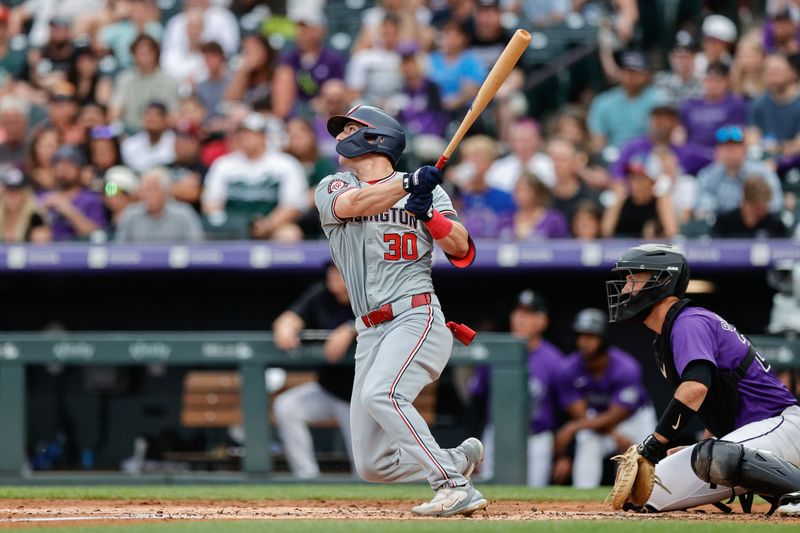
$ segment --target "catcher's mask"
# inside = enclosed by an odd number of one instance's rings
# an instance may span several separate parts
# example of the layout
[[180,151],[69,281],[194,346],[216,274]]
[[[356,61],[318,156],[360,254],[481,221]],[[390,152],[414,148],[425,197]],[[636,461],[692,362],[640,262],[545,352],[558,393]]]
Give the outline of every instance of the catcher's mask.
[[[617,275],[617,279],[606,281],[609,316],[609,323],[630,319],[641,321],[645,319],[654,305],[668,296],[684,297],[689,279],[689,268],[685,258],[676,246],[662,244],[645,244],[631,248],[625,252],[612,270]],[[628,276],[642,271],[650,273],[649,277],[637,291],[623,292]]]
[[405,134],[399,122],[383,111],[375,107],[369,106],[355,106],[345,115],[332,116],[327,123],[328,132],[334,137],[338,136],[349,122],[355,122],[365,126],[337,143],[336,150],[340,155],[349,158],[354,158],[369,153],[376,153],[386,157],[391,161],[393,169],[397,166],[406,144]]

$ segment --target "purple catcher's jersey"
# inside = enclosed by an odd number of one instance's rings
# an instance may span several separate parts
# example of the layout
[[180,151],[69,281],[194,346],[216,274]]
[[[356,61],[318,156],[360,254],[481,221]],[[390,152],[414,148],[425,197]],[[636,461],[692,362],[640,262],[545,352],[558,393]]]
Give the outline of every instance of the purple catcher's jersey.
[[[535,434],[553,430],[556,426],[556,409],[558,405],[558,375],[566,360],[562,352],[547,340],[542,339],[538,348],[529,352],[527,363],[529,372],[528,389],[531,406],[531,433]],[[484,394],[489,391],[490,367],[479,367],[470,383],[470,393],[475,394]]]
[[[746,355],[750,344],[746,337],[740,334],[735,327],[713,312],[699,307],[689,307],[679,314],[673,325],[670,338],[675,365],[678,375],[682,374],[687,365],[694,360],[706,360],[723,370],[731,370],[737,367]],[[740,410],[736,418],[736,428],[778,415],[787,407],[798,402],[770,370],[770,366],[758,356],[750,366],[746,374],[738,383],[741,402]]]
[[577,401],[582,399],[586,401],[589,408],[599,413],[608,410],[611,405],[619,405],[632,413],[650,402],[643,384],[640,365],[634,357],[619,348],[612,346],[608,348],[609,360],[606,370],[602,376],[595,378],[591,375],[578,351],[568,355],[568,362],[563,368],[560,380],[562,384],[560,396],[561,406],[565,408]]

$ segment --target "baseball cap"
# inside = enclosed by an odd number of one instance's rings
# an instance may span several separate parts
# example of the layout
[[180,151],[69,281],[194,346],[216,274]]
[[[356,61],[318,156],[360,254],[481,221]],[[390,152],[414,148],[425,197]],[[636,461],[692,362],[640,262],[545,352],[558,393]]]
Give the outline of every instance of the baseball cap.
[[79,166],[83,166],[85,163],[85,159],[83,153],[74,145],[65,144],[60,146],[52,157],[52,163],[56,163],[63,160],[69,161]]
[[137,191],[139,187],[139,181],[135,173],[128,167],[121,165],[117,165],[108,169],[104,175],[105,186],[104,191],[106,196],[110,197],[122,192],[127,194],[131,194]]
[[644,53],[638,50],[628,50],[622,52],[619,57],[619,64],[622,69],[639,71],[648,72],[650,69],[649,63]]
[[521,307],[533,312],[547,313],[548,310],[546,302],[542,296],[530,289],[525,289],[517,296],[517,307]]
[[726,77],[729,75],[730,69],[728,65],[722,62],[717,61],[709,64],[706,70],[706,76],[713,76]]
[[691,52],[695,52],[697,48],[697,43],[693,36],[687,31],[683,30],[677,32],[675,36],[675,40],[673,46],[673,50],[683,50]]
[[68,27],[72,24],[69,18],[62,16],[55,16],[50,19],[49,23],[51,26],[62,27]]
[[262,133],[266,133],[267,124],[266,120],[260,113],[252,112],[245,116],[239,127],[240,130],[247,130]]
[[704,37],[715,39],[728,43],[732,43],[736,41],[737,37],[737,30],[733,22],[725,16],[714,14],[705,18],[702,25],[702,33]]
[[642,176],[656,181],[657,176],[652,175],[653,173],[649,171],[645,160],[641,157],[633,157],[625,166],[625,173],[628,175],[633,175]]
[[744,143],[744,132],[741,126],[735,125],[726,125],[718,129],[715,134],[715,139],[717,144],[734,143]]
[[201,130],[198,124],[192,120],[188,120],[184,119],[177,122],[174,128],[175,134],[179,136],[192,138],[195,139],[200,139],[201,135]]
[[7,189],[19,189],[27,186],[28,182],[23,172],[19,168],[12,166],[7,166],[0,171],[0,184]]

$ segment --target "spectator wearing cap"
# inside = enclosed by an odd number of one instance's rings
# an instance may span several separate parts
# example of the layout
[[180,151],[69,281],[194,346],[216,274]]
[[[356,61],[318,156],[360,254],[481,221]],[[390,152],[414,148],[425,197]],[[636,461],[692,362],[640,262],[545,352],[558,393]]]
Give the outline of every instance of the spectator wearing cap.
[[99,32],[98,39],[104,48],[111,50],[120,68],[125,69],[131,65],[132,60],[131,45],[139,34],[145,34],[160,42],[163,32],[163,27],[159,19],[159,12],[153,0],[127,0],[128,11],[122,13],[120,18],[102,27]]
[[168,112],[165,105],[160,102],[151,102],[146,108],[143,119],[143,129],[138,133],[129,137],[122,142],[122,156],[124,164],[141,173],[156,166],[167,165],[175,161],[175,134],[169,127],[169,121]]
[[103,198],[104,204],[110,216],[110,229],[114,229],[119,225],[121,218],[127,207],[136,201],[136,197],[139,186],[139,180],[135,173],[129,168],[121,165],[117,165],[110,168],[106,171],[103,177],[104,182],[103,187]]
[[502,27],[501,12],[498,0],[478,0],[473,17],[474,22],[471,26],[470,50],[477,56],[484,69],[488,72],[497,61],[512,36],[511,32]]
[[742,201],[737,209],[723,213],[716,217],[716,221],[711,231],[712,236],[726,238],[783,238],[787,236],[787,228],[776,213],[770,213],[769,205],[773,194],[772,189],[760,175],[748,177],[744,182],[743,187]]
[[678,232],[670,195],[656,196],[656,183],[658,176],[649,172],[643,159],[636,159],[628,163],[625,177],[628,183],[628,188],[617,188],[614,202],[604,213],[602,223],[602,232],[604,237],[619,237],[652,239],[657,238],[673,238]]
[[294,157],[281,152],[266,150],[266,120],[260,114],[252,113],[244,118],[236,135],[237,150],[214,161],[207,174],[202,199],[202,210],[212,223],[221,219],[248,228],[251,237],[269,239],[298,240],[303,235],[295,223],[308,207],[308,184],[303,167]]
[[182,89],[190,90],[198,82],[207,76],[206,66],[201,49],[203,44],[204,20],[204,13],[202,9],[196,7],[185,10],[185,24],[183,28],[186,33],[185,38],[180,41],[186,48],[164,48],[160,58],[161,68],[178,82]]
[[63,241],[87,238],[96,231],[104,229],[107,224],[106,214],[101,196],[89,190],[82,185],[80,173],[85,161],[82,153],[74,145],[62,145],[53,156],[54,169],[57,190],[44,193],[41,198],[43,205],[49,209],[53,241]]
[[498,156],[498,148],[495,140],[485,135],[474,135],[464,140],[460,145],[461,162],[448,174],[448,178],[457,186],[458,192],[454,197],[454,201],[463,223],[473,237],[480,238],[513,238],[513,219],[515,207],[512,195],[508,192],[490,186],[486,180],[487,171]]
[[17,243],[24,242],[45,243],[51,241],[51,234],[44,214],[40,210],[33,190],[21,170],[12,166],[8,166],[0,170],[0,243]]
[[701,80],[710,64],[720,62],[730,65],[732,61],[731,51],[736,42],[738,34],[735,24],[725,16],[713,13],[705,18],[701,26],[702,38],[702,51],[695,56],[695,75]]
[[686,99],[702,97],[703,87],[694,73],[694,66],[696,51],[696,42],[689,32],[682,30],[676,33],[674,45],[669,54],[668,58],[670,70],[657,72],[654,78],[654,86],[663,93],[667,104],[678,106]]
[[24,39],[12,39],[13,35],[9,26],[11,11],[9,7],[5,5],[0,5],[0,85],[11,84],[18,80],[22,80],[27,74],[26,43]]
[[228,68],[224,51],[218,43],[212,41],[201,46],[201,50],[208,74],[206,78],[200,81],[195,85],[194,94],[199,100],[208,112],[206,120],[213,120],[221,115],[220,104],[222,103],[225,92],[232,78],[232,74]]
[[0,141],[0,165],[9,165],[20,166],[24,163],[26,146],[28,139],[28,132],[29,121],[28,116],[30,106],[26,100],[11,95],[7,95],[0,99],[0,130],[2,134],[2,141]]
[[203,28],[201,36],[201,42],[217,41],[225,51],[226,55],[230,56],[238,51],[240,43],[240,30],[238,21],[231,11],[218,2],[211,3],[210,0],[185,0],[183,4],[183,11],[172,16],[167,23],[162,42],[164,50],[172,49],[185,51],[189,49],[187,26],[189,22],[189,12],[196,10],[202,11],[203,19]]
[[596,96],[589,109],[588,123],[591,136],[591,147],[594,152],[599,153],[607,146],[619,148],[628,141],[644,135],[647,130],[647,120],[651,110],[662,102],[662,96],[650,83],[650,68],[644,55],[641,51],[630,50],[621,53],[619,58],[620,74],[619,73],[620,85]]
[[744,180],[750,176],[760,176],[770,187],[773,193],[769,203],[769,212],[774,213],[780,212],[783,196],[780,181],[776,174],[763,162],[748,160],[744,131],[740,126],[733,125],[720,128],[716,134],[715,161],[698,173],[698,193],[695,199],[695,217],[702,220],[736,209],[741,204]]
[[800,91],[797,85],[797,73],[794,67],[786,57],[780,54],[769,54],[765,61],[765,78],[767,90],[762,96],[752,101],[749,110],[749,119],[748,142],[761,145],[768,157],[791,156],[800,152]]
[[747,111],[744,101],[730,91],[729,68],[725,63],[710,63],[703,81],[704,93],[701,98],[687,99],[680,108],[681,121],[685,129],[687,143],[713,148],[716,144],[715,135],[717,130],[724,125],[729,124],[745,125],[747,118]]
[[[265,38],[256,34],[251,34],[244,37],[242,41],[241,59],[240,64],[227,87],[224,96],[225,101],[232,102],[243,102],[253,107],[260,102],[269,102],[272,95],[272,86],[276,53]],[[289,109],[283,109],[283,114],[288,113]]]
[[139,191],[140,202],[130,205],[121,216],[115,237],[116,242],[139,243],[161,242],[165,243],[188,242],[198,242],[204,239],[200,218],[192,207],[187,204],[172,199],[170,193],[172,185],[169,171],[161,166],[150,169],[142,175]]
[[159,66],[160,46],[156,40],[145,34],[140,34],[131,45],[134,66],[126,70],[118,75],[112,101],[111,113],[113,118],[122,120],[127,130],[131,132],[137,132],[142,126],[141,120],[149,104],[154,101],[162,102],[170,112],[177,107],[178,95],[178,89],[177,82],[168,74],[162,71]]
[[514,215],[514,235],[517,240],[528,240],[562,238],[570,237],[566,218],[559,210],[551,208],[552,198],[549,188],[536,176],[526,172],[518,179],[513,192],[513,197],[516,208]]
[[432,81],[425,71],[423,54],[413,47],[405,47],[401,52],[401,61],[400,70],[403,80],[402,92],[393,101],[392,107],[398,109],[397,118],[412,136],[430,135],[443,138],[447,124],[447,115],[443,107],[439,86]]
[[41,88],[48,88],[53,83],[64,79],[74,67],[75,55],[75,48],[71,39],[71,22],[67,17],[57,16],[50,19],[49,24],[49,38],[43,47],[30,49],[28,54],[29,74],[35,85]]
[[442,93],[443,107],[448,111],[456,115],[464,111],[477,93],[486,76],[486,72],[477,56],[468,50],[469,36],[464,26],[454,21],[448,21],[442,26],[438,50],[431,53],[430,58],[430,77],[439,87]]
[[201,161],[202,130],[197,123],[186,120],[180,120],[175,127],[175,137],[174,146],[175,160],[166,167],[170,172],[172,181],[171,194],[173,198],[199,208],[203,180],[208,169]]
[[385,108],[389,98],[400,92],[403,84],[400,68],[401,60],[400,21],[396,15],[388,14],[380,27],[380,43],[353,53],[348,63],[345,78],[348,87],[351,91],[351,96],[358,101],[370,105]]
[[[618,180],[624,180],[627,166],[635,157],[646,160],[658,157],[658,154],[666,152],[673,154],[679,164],[678,173],[694,175],[701,169],[710,163],[713,158],[712,149],[692,143],[678,144],[673,141],[676,129],[680,126],[680,119],[678,111],[672,106],[666,105],[660,105],[651,109],[650,114],[647,135],[627,142],[622,147],[619,157],[612,167],[612,176]],[[652,165],[658,161],[647,161]]]
[[318,7],[296,5],[289,17],[296,23],[296,31],[294,46],[281,52],[275,74],[275,93],[273,102],[276,109],[294,109],[296,104],[306,107],[311,99],[318,95],[323,84],[329,79],[343,79],[345,75],[346,59],[339,53],[324,44],[327,22],[324,15]]
[[553,207],[559,211],[568,219],[572,218],[578,205],[584,202],[590,202],[595,204],[599,207],[599,194],[588,187],[581,177],[586,168],[588,161],[587,153],[579,150],[573,142],[563,137],[554,137],[548,143],[547,152],[553,163],[555,175],[555,183],[551,188],[551,193],[553,197]]
[[556,181],[553,161],[548,154],[541,152],[542,137],[539,123],[532,118],[524,117],[514,121],[509,129],[508,138],[510,153],[494,162],[487,173],[487,183],[491,186],[510,193],[513,189],[519,177],[526,171],[535,174],[548,187],[554,186]]
[[792,19],[791,14],[788,9],[780,9],[770,15],[769,19],[763,28],[763,40],[764,48],[767,53],[772,53],[777,52],[790,56],[800,53],[800,31]]
[[[553,454],[553,433],[559,427],[558,417],[560,370],[567,361],[563,353],[543,336],[549,325],[549,313],[547,305],[541,294],[527,288],[519,294],[509,317],[510,333],[525,343],[527,351],[528,383],[529,399],[532,407],[527,446],[528,462],[527,482],[529,486],[541,487],[550,483]],[[480,470],[480,476],[489,480],[494,474],[495,445],[493,421],[489,419],[482,439],[486,448],[485,458]],[[489,398],[491,377],[491,367],[484,366],[477,369],[469,384],[470,394],[475,398]]]
[[99,59],[92,47],[88,46],[76,47],[73,68],[69,71],[67,79],[76,89],[76,100],[80,106],[95,102],[105,105],[110,102],[113,89],[113,84],[110,77],[99,71]]

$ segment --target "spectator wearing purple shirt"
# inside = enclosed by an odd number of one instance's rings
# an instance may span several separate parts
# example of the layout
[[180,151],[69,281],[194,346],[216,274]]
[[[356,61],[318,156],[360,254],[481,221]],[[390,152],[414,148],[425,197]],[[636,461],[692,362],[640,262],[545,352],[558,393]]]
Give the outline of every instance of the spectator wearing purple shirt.
[[642,381],[641,367],[634,357],[609,343],[606,312],[588,307],[576,315],[573,325],[577,350],[568,356],[568,362],[561,368],[559,394],[561,406],[573,418],[557,432],[555,439],[555,452],[558,457],[557,462],[562,463],[566,446],[575,438],[575,456],[572,471],[573,486],[580,488],[593,488],[599,486],[602,476],[604,456],[614,452],[622,452],[634,442],[641,441],[655,424],[656,416]]
[[[547,306],[543,298],[532,290],[526,289],[519,294],[516,307],[510,313],[510,327],[512,335],[526,342],[528,349],[527,363],[529,374],[528,388],[532,416],[528,441],[528,485],[539,487],[547,485],[550,479],[553,439],[553,431],[557,428],[558,383],[557,379],[560,369],[565,362],[563,353],[542,336],[549,323],[549,316]],[[493,427],[490,420],[485,431],[483,441],[486,447],[486,455],[481,470],[481,475],[486,478],[492,477],[494,460],[493,454],[494,434]],[[470,392],[474,395],[485,395],[489,393],[490,367],[479,367],[470,383]]]
[[84,188],[80,179],[80,172],[85,160],[78,148],[70,145],[61,146],[53,157],[54,171],[58,190],[45,193],[41,199],[44,206],[49,209],[52,222],[51,226],[53,241],[75,240],[88,237],[94,232],[105,228],[107,224],[106,214],[101,196]]
[[702,98],[693,98],[685,101],[680,110],[681,121],[686,131],[687,137],[687,145],[696,144],[710,149],[716,146],[715,134],[718,129],[726,124],[745,125],[747,117],[746,105],[743,100],[730,91],[729,67],[723,63],[712,63],[708,68],[703,82],[704,93]]
[[[731,486],[738,482],[758,493],[759,483],[752,479],[752,467],[743,466],[757,460],[759,472],[796,471],[772,477],[777,485],[770,490],[771,496],[784,479],[800,475],[795,465],[800,464],[800,409],[795,398],[771,371],[771,367],[757,352],[746,337],[725,319],[706,309],[695,306],[685,296],[690,278],[688,262],[677,247],[663,244],[643,244],[627,250],[614,267],[615,279],[606,282],[611,322],[626,320],[640,321],[657,335],[654,345],[659,370],[675,389],[674,396],[652,432],[638,448],[642,459],[656,465],[655,473],[660,482],[656,484],[646,506],[653,511],[681,510],[720,501],[745,489]],[[721,439],[704,441],[694,446],[676,448],[676,442],[697,413],[706,428],[706,436]],[[736,477],[724,476],[725,484],[717,478],[711,482],[709,472],[728,472],[736,468]],[[760,455],[764,460],[754,458],[755,450],[772,452]],[[798,487],[792,483],[785,493],[794,492]],[[771,480],[768,474],[760,483]],[[723,457],[740,458],[726,461]]]
[[315,9],[304,8],[292,16],[297,28],[294,46],[281,54],[275,76],[275,97],[280,98],[284,97],[291,103],[290,108],[296,103],[304,105],[319,94],[321,87],[329,79],[344,79],[346,60],[341,54],[324,45],[327,23],[324,14]]
[[402,92],[395,106],[399,109],[398,114],[398,119],[412,135],[434,135],[442,138],[449,118],[443,108],[439,87],[426,76],[421,65],[422,58],[418,52],[410,48],[401,49],[401,71],[404,81]]
[[713,151],[705,147],[690,143],[681,145],[673,143],[672,138],[676,129],[680,124],[679,114],[674,107],[665,105],[653,108],[650,114],[649,126],[647,136],[631,140],[622,147],[619,159],[615,162],[612,168],[612,175],[615,179],[622,180],[625,176],[625,170],[633,159],[648,159],[658,147],[663,147],[674,153],[683,173],[694,175],[713,160]]
[[514,189],[513,196],[517,209],[514,215],[514,237],[519,240],[559,238],[569,238],[569,231],[567,221],[563,214],[559,211],[550,207],[552,198],[549,190],[536,175],[526,172],[518,179]]
[[449,173],[448,178],[455,182],[460,192],[453,197],[462,223],[474,238],[500,238],[509,239],[513,237],[513,221],[515,206],[511,194],[489,186],[486,182],[486,174],[493,161],[497,158],[498,150],[496,141],[486,135],[475,135],[464,140],[461,145],[462,162]]

